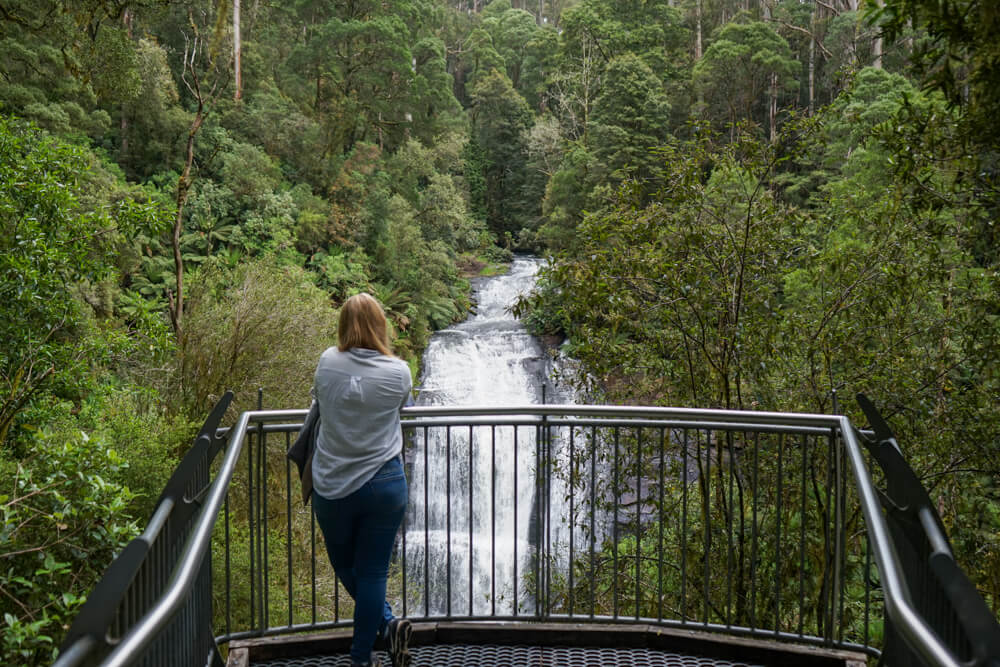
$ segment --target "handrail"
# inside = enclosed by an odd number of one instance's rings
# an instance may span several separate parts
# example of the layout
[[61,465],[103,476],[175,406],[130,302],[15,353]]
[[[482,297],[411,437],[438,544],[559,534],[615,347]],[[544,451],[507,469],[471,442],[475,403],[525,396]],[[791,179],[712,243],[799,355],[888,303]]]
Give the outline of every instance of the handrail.
[[219,471],[208,492],[203,508],[178,560],[179,565],[172,574],[164,596],[132,627],[102,664],[108,667],[126,666],[134,656],[152,641],[158,631],[162,629],[181,606],[188,592],[192,589],[202,561],[210,545],[212,531],[217,517],[221,508],[241,450],[244,436],[251,418],[257,421],[284,419],[297,415],[304,411],[288,410],[243,412],[230,433],[225,455]]
[[[422,418],[536,415],[542,417],[565,415],[589,417],[676,420],[704,423],[710,421],[728,424],[777,425],[834,429],[842,436],[859,495],[862,510],[884,590],[887,610],[895,619],[901,632],[930,663],[944,667],[959,667],[959,662],[913,607],[882,509],[853,426],[847,417],[833,415],[701,409],[564,405],[525,405],[513,406],[409,407],[401,412],[407,423],[419,423]],[[177,611],[194,585],[200,566],[211,544],[213,527],[221,509],[250,425],[302,419],[307,410],[258,410],[243,412],[230,431],[222,464],[206,495],[204,505],[188,538],[162,598],[129,630],[103,664],[117,666],[128,664],[129,660],[149,644]]]
[[960,667],[960,663],[914,608],[906,585],[902,578],[902,571],[879,499],[863,457],[861,447],[855,435],[854,429],[847,417],[840,417],[840,428],[846,447],[858,490],[867,529],[880,575],[888,613],[894,617],[902,634],[922,656],[933,664],[945,667]]
[[574,414],[580,416],[673,419],[688,419],[698,421],[713,419],[722,422],[744,422],[750,424],[774,424],[794,426],[839,427],[841,417],[834,415],[803,413],[790,413],[691,408],[558,404],[506,406],[416,406],[402,409],[402,417],[445,416],[487,416],[530,415],[549,416]]

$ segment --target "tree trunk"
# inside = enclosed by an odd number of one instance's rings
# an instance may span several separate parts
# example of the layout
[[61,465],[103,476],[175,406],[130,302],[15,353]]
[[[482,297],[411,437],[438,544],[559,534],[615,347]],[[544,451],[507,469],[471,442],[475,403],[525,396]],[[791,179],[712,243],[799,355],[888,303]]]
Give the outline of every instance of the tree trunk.
[[776,72],[771,72],[770,93],[769,117],[770,131],[770,142],[775,143],[777,139],[776,124],[777,108],[778,76]]
[[[124,165],[127,159],[129,150],[128,133],[129,122],[128,119],[128,104],[123,101],[121,110],[120,127],[121,143],[120,147],[119,162]],[[128,38],[132,40],[132,14],[127,7],[123,12],[123,23],[125,27]]]
[[183,327],[183,313],[184,297],[183,284],[184,264],[180,245],[183,222],[183,211],[190,192],[191,182],[191,170],[193,163],[195,138],[202,125],[204,119],[203,100],[199,97],[195,117],[190,127],[187,140],[185,165],[178,181],[176,196],[177,209],[172,232],[172,247],[175,265],[175,289],[172,294],[168,289],[168,297],[171,319],[178,342],[182,337]]
[[[192,181],[191,173],[194,159],[194,149],[196,137],[205,119],[206,100],[213,100],[222,77],[217,73],[207,97],[204,91],[195,64],[199,47],[197,32],[193,44],[186,43],[183,61],[182,80],[196,102],[196,112],[188,131],[184,167],[177,183],[176,196],[177,209],[174,222],[171,241],[175,265],[175,291],[167,290],[168,306],[174,331],[179,345],[183,343],[184,275],[184,263],[180,245],[183,228],[183,218],[184,208],[188,198]],[[189,12],[189,22],[194,26],[193,18]]]
[[241,56],[241,42],[240,19],[240,0],[233,0],[233,12],[234,68],[234,78],[235,88],[234,99],[238,101],[242,98]]
[[[883,69],[883,40],[880,27],[875,25],[876,34],[873,43],[873,67],[879,69]],[[875,0],[876,7],[882,7],[883,3],[882,0]]]
[[811,22],[808,69],[808,115],[813,116],[815,105],[815,63],[816,41],[815,35],[816,21],[816,9],[814,8],[813,13],[813,17]]
[[695,54],[695,61],[700,60],[702,56],[702,4],[703,0],[696,0],[696,29]]

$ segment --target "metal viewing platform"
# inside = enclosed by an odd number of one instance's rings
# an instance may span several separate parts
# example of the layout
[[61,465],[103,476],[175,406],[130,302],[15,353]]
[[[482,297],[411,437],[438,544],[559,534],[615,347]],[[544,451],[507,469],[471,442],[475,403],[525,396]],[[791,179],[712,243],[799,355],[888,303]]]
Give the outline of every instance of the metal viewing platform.
[[[565,405],[407,408],[403,415],[410,504],[391,569],[389,597],[396,613],[414,621],[413,665],[857,665],[878,659],[889,665],[1000,665],[1000,626],[955,561],[934,507],[875,408],[860,397],[873,431],[861,433],[844,416],[661,408]],[[123,551],[91,594],[61,646],[57,666],[98,665],[348,665],[352,602],[337,584],[285,452],[301,426],[306,410],[258,410],[243,413],[231,428],[219,428],[232,396],[218,403],[163,492],[146,531]]]

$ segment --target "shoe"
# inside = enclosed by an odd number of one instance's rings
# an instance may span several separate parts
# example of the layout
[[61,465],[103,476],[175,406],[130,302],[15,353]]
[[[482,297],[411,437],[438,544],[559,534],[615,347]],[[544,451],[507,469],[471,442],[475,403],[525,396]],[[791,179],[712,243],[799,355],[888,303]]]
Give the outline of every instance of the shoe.
[[409,667],[411,660],[411,656],[409,652],[409,643],[412,632],[412,625],[409,620],[393,617],[386,626],[386,643],[392,667]]
[[382,667],[382,664],[378,657],[375,653],[372,653],[369,661],[361,663],[351,660],[351,667]]

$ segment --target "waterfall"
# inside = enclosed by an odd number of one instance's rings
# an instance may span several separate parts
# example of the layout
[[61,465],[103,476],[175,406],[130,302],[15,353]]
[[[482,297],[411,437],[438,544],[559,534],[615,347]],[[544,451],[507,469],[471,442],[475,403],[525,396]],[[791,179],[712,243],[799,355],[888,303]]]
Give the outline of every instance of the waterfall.
[[[417,430],[408,446],[410,504],[407,521],[406,554],[408,580],[426,581],[430,591],[420,591],[421,601],[416,605],[434,615],[519,614],[534,602],[523,582],[536,566],[534,546],[538,497],[536,478],[536,429],[500,425]],[[507,310],[517,298],[532,289],[541,260],[534,258],[516,258],[507,274],[474,281],[478,311],[464,322],[434,334],[425,353],[417,405],[518,405],[542,403],[542,385],[549,382],[550,360],[542,346]],[[548,388],[547,402],[572,402],[572,395],[566,390]]]

